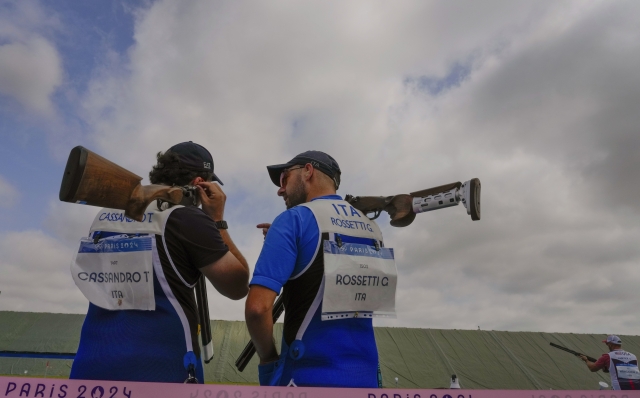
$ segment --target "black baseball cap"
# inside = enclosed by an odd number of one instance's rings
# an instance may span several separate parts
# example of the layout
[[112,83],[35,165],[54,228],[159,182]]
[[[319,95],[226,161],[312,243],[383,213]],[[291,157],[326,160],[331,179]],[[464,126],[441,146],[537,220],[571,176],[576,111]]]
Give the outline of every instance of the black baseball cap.
[[[209,151],[201,145],[189,141],[177,144],[168,149],[167,152],[171,152],[177,154],[179,158],[179,164],[175,165],[176,168],[182,168],[198,172],[211,172],[213,176],[212,180],[217,182],[221,185],[224,185],[220,179],[214,174],[214,163],[211,155]],[[171,167],[171,164],[164,167]]]
[[334,180],[337,189],[339,187],[341,171],[339,166],[335,159],[326,153],[319,151],[310,150],[297,155],[293,159],[286,163],[282,164],[267,166],[268,173],[272,181],[276,186],[280,187],[280,174],[286,169],[295,165],[305,165],[308,163],[312,164],[315,168],[322,172]]

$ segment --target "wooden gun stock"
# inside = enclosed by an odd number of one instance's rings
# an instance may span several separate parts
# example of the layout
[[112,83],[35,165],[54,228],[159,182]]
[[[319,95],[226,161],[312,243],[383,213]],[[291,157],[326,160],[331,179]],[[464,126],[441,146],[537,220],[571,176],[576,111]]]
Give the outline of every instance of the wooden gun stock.
[[141,177],[81,146],[77,146],[71,150],[65,169],[60,189],[59,198],[62,201],[116,209],[125,210],[125,215],[133,220],[141,221],[145,210],[152,201],[159,198],[170,203],[178,204],[182,201],[184,194],[183,188],[160,185],[141,186]]
[[424,212],[457,205],[461,201],[474,221],[480,220],[480,179],[474,178],[464,183],[456,182],[405,194],[401,194],[393,196],[358,196],[346,195],[345,200],[357,209],[368,215],[372,213],[371,219],[376,220],[383,210],[388,213],[391,219],[390,224],[395,227],[404,227],[409,225],[414,221],[416,214]]

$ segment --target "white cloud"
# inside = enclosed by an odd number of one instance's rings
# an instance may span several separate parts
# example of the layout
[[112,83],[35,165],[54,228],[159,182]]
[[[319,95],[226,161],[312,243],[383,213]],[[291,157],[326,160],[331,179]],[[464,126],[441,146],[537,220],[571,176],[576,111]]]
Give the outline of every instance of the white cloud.
[[6,232],[0,235],[0,273],[2,277],[0,281],[0,310],[69,313],[85,313],[89,303],[76,287],[70,274],[70,264],[80,238],[88,235],[90,225],[98,209],[94,207],[75,205],[56,201],[50,203],[42,230],[33,229],[19,232]]
[[[284,208],[263,166],[288,160],[301,150],[322,149],[336,157],[343,170],[341,194],[389,195],[479,176],[483,184],[483,220],[473,223],[460,207],[419,215],[411,227],[393,230],[381,216],[386,242],[397,249],[400,278],[397,320],[380,322],[384,325],[453,328],[635,333],[639,325],[630,306],[639,301],[638,242],[640,167],[637,105],[640,101],[640,30],[637,26],[638,4],[633,2],[532,2],[434,3],[311,2],[229,3],[160,1],[137,13],[135,44],[124,57],[113,53],[96,73],[82,102],[85,120],[92,130],[94,150],[140,175],[147,175],[156,152],[188,139],[209,147],[228,196],[226,215],[235,241],[253,265],[263,241],[255,223],[271,220]],[[55,205],[45,227],[66,245],[85,230],[90,214],[72,214],[81,206]],[[210,292],[213,318],[242,319],[242,301],[230,303]],[[446,78],[457,63],[467,74],[434,95],[421,82]]]
[[20,192],[4,178],[0,174],[0,208],[10,208],[14,206],[17,202],[20,197]]
[[15,42],[0,46],[0,92],[5,95],[12,96],[25,106],[43,114],[51,114],[53,109],[50,97],[57,86],[61,83],[62,75],[61,60],[55,48],[45,39],[41,37],[35,37],[22,42]]
[[68,247],[60,245],[60,242],[40,231],[29,231],[8,233],[0,236],[0,251],[3,255],[0,259],[0,269],[2,269],[2,278],[0,282],[0,310],[66,313],[80,313],[85,312],[88,304],[71,279],[69,268],[72,254]]
[[8,2],[3,5],[3,12],[0,17],[0,94],[11,97],[28,109],[42,115],[52,115],[54,111],[51,96],[55,90],[62,82],[63,73],[61,57],[53,43],[39,32],[45,27],[55,25],[56,21],[49,16],[45,15],[37,2],[31,1]]
[[[638,175],[636,120],[638,114],[625,105],[636,103],[639,41],[624,39],[639,35],[634,18],[638,6],[623,2],[592,2],[588,8],[580,2],[502,2],[477,4],[405,2],[392,4],[366,2],[237,4],[161,2],[139,15],[129,63],[105,70],[94,82],[85,104],[88,116],[96,130],[96,148],[133,169],[148,170],[154,152],[188,138],[210,147],[229,196],[230,220],[240,223],[239,246],[256,250],[260,242],[249,239],[253,223],[274,217],[283,207],[266,176],[264,164],[279,163],[306,149],[324,149],[338,159],[344,172],[342,193],[383,195],[410,191],[477,176],[483,181],[483,220],[473,224],[460,208],[422,215],[407,229],[384,228],[387,242],[399,250],[398,320],[380,323],[401,326],[522,330],[577,331],[633,333],[639,324],[625,313],[626,303],[640,299],[631,287],[640,281],[633,267],[640,257],[633,244],[639,234],[630,219],[637,220]],[[412,80],[444,78],[455,63],[469,68],[469,76],[434,96]],[[616,275],[624,275],[626,288],[612,292]],[[608,202],[628,206],[624,214],[602,204]],[[624,183],[616,173],[635,183]]]
[[80,238],[88,236],[90,226],[99,210],[99,208],[91,206],[86,206],[62,202],[56,200],[49,203],[48,209],[46,217],[43,221],[43,227],[45,232],[67,246],[75,246]]

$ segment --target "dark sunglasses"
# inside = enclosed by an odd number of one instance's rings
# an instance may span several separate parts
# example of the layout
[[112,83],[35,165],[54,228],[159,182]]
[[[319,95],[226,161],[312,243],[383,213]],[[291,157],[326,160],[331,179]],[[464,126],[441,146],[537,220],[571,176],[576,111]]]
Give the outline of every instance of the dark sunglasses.
[[297,166],[299,167],[294,167],[287,169],[283,170],[280,175],[280,187],[283,188],[285,187],[287,182],[288,176],[291,171],[303,168],[305,168],[305,166]]

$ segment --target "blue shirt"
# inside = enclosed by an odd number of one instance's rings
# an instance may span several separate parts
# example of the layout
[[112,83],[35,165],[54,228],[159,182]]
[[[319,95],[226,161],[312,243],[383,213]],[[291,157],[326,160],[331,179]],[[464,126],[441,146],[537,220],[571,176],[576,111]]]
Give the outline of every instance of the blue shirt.
[[[311,210],[304,206],[296,206],[280,214],[273,222],[267,233],[263,248],[258,259],[250,284],[257,284],[268,288],[278,293],[287,280],[303,271],[312,259],[318,247],[319,237],[319,231],[317,223]],[[312,200],[330,199],[337,200],[343,199],[338,195],[326,195]]]
[[[269,229],[261,252],[255,267],[253,277],[250,283],[260,285],[279,293],[285,283],[291,278],[300,274],[311,261],[319,247],[319,228],[312,211],[304,206],[296,206],[280,214],[274,221]],[[342,236],[343,241],[347,243],[356,243],[371,244],[371,240],[357,237]],[[343,200],[339,195],[328,195],[312,199],[312,201],[325,199],[336,200]]]
[[[292,378],[298,386],[367,387],[377,387],[377,374],[378,358],[372,324],[372,320],[363,318],[326,321],[321,321],[321,306],[314,314],[302,340],[306,348],[306,354],[300,359],[294,360],[288,355],[289,347],[283,335],[281,355],[277,365],[281,369],[279,379],[270,381],[262,379],[262,373],[271,374],[275,365],[265,365],[259,370],[262,385],[287,385]],[[263,286],[278,293],[290,279],[304,273],[318,251],[321,242],[318,224],[312,211],[305,206],[296,206],[280,214],[274,221],[269,229],[250,284]],[[374,244],[371,239],[360,238],[340,235],[344,242]],[[326,199],[343,200],[339,195],[328,195],[313,199],[313,201]]]

